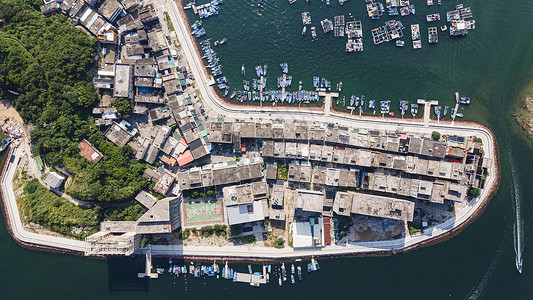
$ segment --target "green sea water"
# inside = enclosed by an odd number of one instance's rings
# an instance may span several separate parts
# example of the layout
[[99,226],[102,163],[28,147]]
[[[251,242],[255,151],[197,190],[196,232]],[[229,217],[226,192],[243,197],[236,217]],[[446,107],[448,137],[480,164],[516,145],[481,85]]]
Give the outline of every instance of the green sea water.
[[[391,257],[343,258],[320,261],[321,271],[308,275],[305,271],[303,282],[292,285],[286,282],[281,288],[276,282],[258,289],[224,280],[177,278],[166,275],[152,281],[136,279],[137,272],[143,272],[144,262],[143,257],[102,260],[24,249],[16,244],[7,232],[3,218],[0,222],[0,299],[134,299],[147,298],[182,299],[186,297],[218,299],[299,299],[303,298],[324,299],[533,299],[533,243],[532,239],[533,197],[533,152],[523,138],[523,132],[515,124],[511,114],[517,105],[522,88],[533,79],[533,17],[533,1],[464,1],[464,6],[471,6],[477,28],[463,38],[452,38],[440,32],[438,45],[428,45],[425,14],[437,12],[445,19],[445,12],[461,2],[444,0],[442,6],[427,7],[424,1],[415,1],[417,16],[394,17],[405,25],[405,48],[397,48],[391,43],[373,45],[369,30],[393,18],[386,16],[377,21],[367,18],[363,0],[350,0],[342,8],[334,0],[329,7],[319,0],[313,0],[308,4],[301,0],[289,6],[288,1],[264,0],[265,8],[258,8],[252,0],[227,0],[221,7],[219,15],[203,22],[209,39],[220,40],[226,36],[228,43],[215,48],[232,89],[242,89],[241,65],[246,64],[249,81],[253,76],[253,65],[268,64],[269,87],[274,89],[275,77],[282,75],[278,64],[286,62],[295,81],[302,80],[305,89],[312,89],[312,76],[325,77],[335,83],[340,80],[344,83],[342,95],[365,94],[367,99],[392,100],[392,108],[397,108],[398,100],[437,99],[444,105],[452,105],[455,90],[472,97],[472,104],[463,110],[466,119],[479,121],[490,127],[496,135],[500,157],[501,179],[499,189],[482,215],[459,235],[442,243]],[[344,50],[345,38],[335,38],[332,33],[325,35],[320,31],[319,20],[350,12],[363,23],[365,52],[347,54]],[[524,271],[520,276],[515,266],[514,231],[517,200],[523,221]],[[318,40],[312,43],[309,29],[306,37],[301,36],[301,14],[304,10],[311,12],[313,26],[317,26]],[[409,28],[412,23],[420,23],[423,47],[416,51],[412,49]],[[155,264],[167,268],[168,263],[166,259],[155,260]],[[246,264],[235,264],[238,270],[247,272]]]

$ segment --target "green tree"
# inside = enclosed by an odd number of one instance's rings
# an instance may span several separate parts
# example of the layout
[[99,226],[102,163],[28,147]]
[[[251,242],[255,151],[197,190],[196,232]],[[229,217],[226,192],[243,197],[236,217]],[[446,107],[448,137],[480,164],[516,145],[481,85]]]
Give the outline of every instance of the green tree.
[[469,194],[473,197],[475,198],[479,196],[480,194],[480,190],[477,188],[470,188],[469,190]]
[[432,134],[432,138],[437,141],[440,140],[441,134],[438,132],[437,131],[433,131]]
[[117,110],[122,117],[126,119],[129,118],[134,106],[133,100],[126,98],[118,98],[114,100],[112,104]]

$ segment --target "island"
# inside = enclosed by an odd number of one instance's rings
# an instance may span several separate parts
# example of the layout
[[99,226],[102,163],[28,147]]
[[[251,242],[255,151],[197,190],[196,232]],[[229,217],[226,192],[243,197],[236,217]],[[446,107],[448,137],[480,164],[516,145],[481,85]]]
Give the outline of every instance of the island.
[[[397,254],[452,237],[479,216],[498,187],[499,170],[496,140],[488,128],[475,122],[431,119],[431,110],[439,101],[416,99],[424,114],[423,118],[354,115],[332,106],[339,94],[318,88],[321,106],[248,106],[228,101],[220,95],[215,78],[207,72],[198,43],[191,36],[192,29],[181,4],[170,0],[140,4],[136,1],[47,1],[40,7],[42,13],[62,26],[72,27],[64,15],[83,30],[71,28],[72,32],[94,37],[97,56],[94,73],[78,79],[89,83],[76,89],[85,103],[60,106],[67,111],[79,109],[89,112],[72,120],[55,112],[42,115],[37,109],[22,115],[33,128],[17,116],[2,120],[2,129],[13,137],[1,172],[1,191],[10,232],[23,245],[93,256],[122,255],[146,255],[147,271],[141,276],[151,276],[151,255],[199,260],[286,260],[348,256]],[[17,108],[26,109],[20,95],[21,91],[11,91]],[[81,224],[69,223],[79,215],[88,220]],[[50,221],[52,217],[63,218],[61,222]]]

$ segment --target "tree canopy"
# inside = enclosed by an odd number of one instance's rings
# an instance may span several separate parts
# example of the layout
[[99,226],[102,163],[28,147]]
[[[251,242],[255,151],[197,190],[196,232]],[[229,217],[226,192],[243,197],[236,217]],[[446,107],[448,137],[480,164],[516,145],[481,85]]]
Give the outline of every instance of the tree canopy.
[[[10,99],[17,110],[26,121],[30,121],[36,126],[31,133],[34,154],[42,156],[47,164],[63,166],[75,174],[72,183],[67,189],[67,193],[81,200],[108,202],[119,202],[130,201],[139,190],[149,184],[142,176],[145,166],[134,159],[131,148],[127,146],[120,148],[107,142],[102,132],[94,124],[90,111],[98,102],[98,96],[94,88],[89,70],[95,63],[96,39],[72,25],[66,16],[59,14],[47,17],[39,11],[38,6],[43,1],[0,0],[0,98]],[[104,154],[104,159],[97,164],[86,160],[79,155],[78,144],[82,139],[87,139]],[[127,112],[129,103],[123,103],[119,110],[121,114]]]

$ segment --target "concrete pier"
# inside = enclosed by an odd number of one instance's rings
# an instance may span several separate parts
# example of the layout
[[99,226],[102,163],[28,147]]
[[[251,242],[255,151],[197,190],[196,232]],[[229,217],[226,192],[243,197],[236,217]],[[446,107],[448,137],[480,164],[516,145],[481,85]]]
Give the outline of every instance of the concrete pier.
[[319,89],[319,93],[318,93],[320,97],[324,97],[325,99],[324,103],[325,105],[324,109],[324,113],[327,117],[328,116],[330,115],[332,100],[332,98],[338,98],[340,94],[336,93],[329,93],[325,92],[325,89]]
[[138,278],[143,278],[147,277],[152,278],[158,278],[158,273],[152,273],[152,265],[151,248],[148,248],[148,249],[145,254],[146,259],[145,272],[146,273],[138,273]]
[[254,284],[266,284],[266,276],[264,275],[258,275],[246,273],[241,273],[237,272],[236,281],[237,282],[247,283]]
[[458,111],[460,102],[460,97],[458,92],[455,92],[456,105],[455,106],[454,112],[451,116],[452,121],[452,125],[455,119],[455,117]]
[[431,111],[431,106],[436,105],[438,105],[438,101],[434,100],[417,99],[417,104],[422,105],[424,105],[424,123],[426,127],[430,125],[428,124],[431,123],[430,117]]

